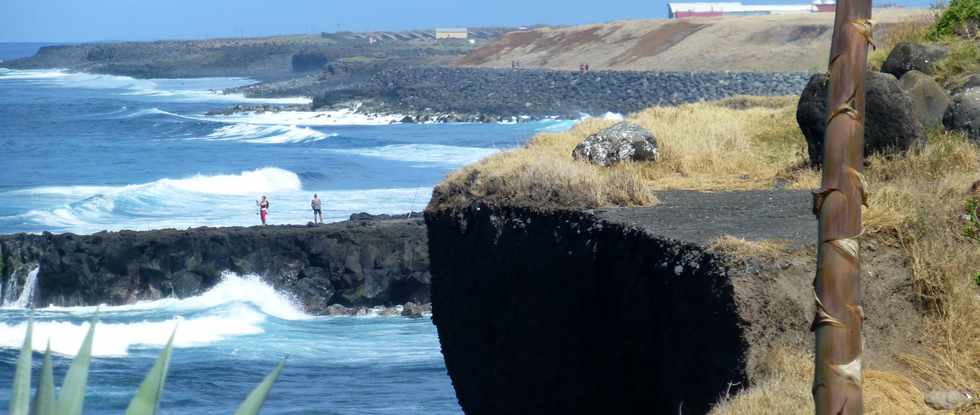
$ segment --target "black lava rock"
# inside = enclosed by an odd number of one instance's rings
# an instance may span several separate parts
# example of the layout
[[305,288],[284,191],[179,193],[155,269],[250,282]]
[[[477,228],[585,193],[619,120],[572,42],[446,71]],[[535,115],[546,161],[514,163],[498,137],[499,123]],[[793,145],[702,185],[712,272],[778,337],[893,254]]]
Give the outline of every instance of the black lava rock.
[[[888,153],[906,150],[914,144],[926,141],[926,135],[923,127],[913,112],[912,100],[901,88],[896,78],[888,74],[877,72],[867,72],[866,80],[865,154]],[[814,74],[801,95],[797,111],[798,124],[807,141],[811,165],[818,166],[822,164],[824,138],[828,113],[826,101],[829,85],[829,78],[824,74]]]
[[943,123],[947,129],[962,131],[973,140],[980,141],[980,87],[968,89],[953,96],[952,102],[944,116]]
[[880,71],[891,74],[900,79],[905,73],[911,70],[916,70],[930,75],[933,71],[933,65],[938,61],[948,56],[949,50],[943,46],[920,44],[916,43],[902,42],[895,46],[883,64]]
[[630,122],[620,122],[587,137],[582,143],[576,146],[572,153],[572,157],[577,160],[586,160],[596,165],[609,166],[626,161],[655,161],[658,156],[657,141],[652,132]]

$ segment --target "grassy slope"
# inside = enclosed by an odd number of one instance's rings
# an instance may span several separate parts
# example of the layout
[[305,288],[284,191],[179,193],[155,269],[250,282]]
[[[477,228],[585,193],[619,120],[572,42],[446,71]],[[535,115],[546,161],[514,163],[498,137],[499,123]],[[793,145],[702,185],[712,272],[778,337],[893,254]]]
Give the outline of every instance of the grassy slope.
[[[804,142],[794,120],[795,98],[742,98],[713,103],[690,104],[674,108],[653,108],[628,117],[656,133],[663,156],[659,162],[601,168],[571,160],[571,149],[586,136],[612,123],[604,120],[588,120],[566,133],[539,134],[527,147],[499,154],[452,174],[436,191],[430,209],[465,206],[474,199],[503,204],[579,208],[609,205],[636,206],[656,203],[654,192],[658,189],[730,190],[773,187],[816,188],[819,173],[806,168]],[[980,269],[980,242],[962,237],[964,200],[980,196],[966,193],[979,176],[980,148],[960,135],[934,132],[928,144],[900,156],[870,158],[866,173],[873,196],[865,213],[866,237],[904,252],[913,276],[908,287],[919,299],[927,322],[925,331],[897,340],[919,345],[924,352],[891,356],[901,367],[891,371],[866,370],[867,413],[923,413],[922,392],[936,387],[980,391],[980,324],[975,323],[980,311],[980,292],[971,276]],[[808,350],[780,350],[770,358],[769,377],[717,407],[714,414],[812,414],[809,390],[813,364]],[[740,255],[769,256],[784,254],[776,243],[735,241]],[[718,244],[731,247],[734,241],[722,240]],[[979,414],[980,406],[975,408],[962,413]]]
[[[457,63],[465,66],[510,67],[512,61],[518,61],[526,68],[538,67],[576,71],[581,63],[589,63],[592,69],[643,70],[737,70],[760,71],[819,71],[826,66],[833,21],[833,13],[798,15],[697,18],[679,20],[646,20],[624,21],[556,29],[541,29],[511,33],[497,41],[474,51]],[[878,37],[913,17],[928,16],[929,11],[912,9],[875,9],[875,19],[879,24]]]

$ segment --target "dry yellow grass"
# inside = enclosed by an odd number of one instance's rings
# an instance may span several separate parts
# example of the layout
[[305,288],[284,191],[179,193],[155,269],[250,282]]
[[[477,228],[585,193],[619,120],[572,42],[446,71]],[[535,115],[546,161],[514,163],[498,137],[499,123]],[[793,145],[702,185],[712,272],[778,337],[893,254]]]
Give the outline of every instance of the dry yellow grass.
[[728,235],[725,235],[709,243],[709,249],[713,251],[729,254],[738,257],[751,257],[767,259],[775,259],[784,256],[788,254],[788,243],[784,241],[767,240],[759,241],[752,241]]
[[[980,291],[970,277],[980,270],[980,243],[961,236],[964,224],[962,218],[964,199],[979,196],[966,194],[972,183],[980,178],[980,148],[960,135],[936,132],[926,145],[899,156],[869,158],[866,173],[871,191],[870,206],[865,211],[866,237],[900,248],[907,254],[913,274],[912,288],[929,313],[925,330],[916,337],[929,353],[922,355],[903,354],[895,357],[906,366],[903,373],[866,370],[864,383],[866,414],[905,414],[938,413],[923,405],[921,388],[980,391]],[[738,395],[725,400],[711,413],[715,415],[740,414],[812,414],[809,390],[812,373],[812,356],[782,352],[771,359],[772,366],[769,378]],[[721,244],[756,253],[773,252],[756,244],[728,240]],[[955,412],[959,414],[980,414],[980,404]],[[814,173],[806,182],[816,182]]]
[[[711,415],[811,415],[814,411],[810,390],[813,371],[813,355],[797,351],[777,350],[772,353],[769,359],[768,379],[736,395],[726,397],[711,411]],[[871,415],[905,415],[924,414],[933,412],[923,403],[922,393],[910,379],[898,373],[869,370],[865,370],[864,376],[865,413]]]
[[627,164],[611,169],[597,168],[587,163],[574,161],[570,155],[576,143],[590,133],[611,125],[609,121],[591,119],[579,123],[568,132],[552,134],[542,134],[536,137],[525,147],[495,155],[454,173],[443,183],[437,186],[430,207],[466,206],[474,200],[480,200],[486,203],[504,202],[512,206],[589,208],[610,205],[632,206],[654,204],[656,199],[641,178],[639,168],[635,165]]
[[672,107],[655,107],[630,116],[629,120],[649,129],[656,135],[661,159],[655,163],[628,163],[606,168],[572,160],[570,156],[574,147],[589,135],[611,125],[612,121],[597,119],[585,120],[568,132],[540,134],[523,148],[498,154],[454,173],[434,192],[432,207],[465,206],[476,199],[489,203],[504,201],[511,205],[586,208],[612,205],[623,206],[641,206],[655,203],[651,191],[662,189],[694,189],[710,191],[757,189],[770,188],[778,181],[805,175],[806,154],[804,138],[795,124],[795,97],[744,97],[712,103],[698,103]]

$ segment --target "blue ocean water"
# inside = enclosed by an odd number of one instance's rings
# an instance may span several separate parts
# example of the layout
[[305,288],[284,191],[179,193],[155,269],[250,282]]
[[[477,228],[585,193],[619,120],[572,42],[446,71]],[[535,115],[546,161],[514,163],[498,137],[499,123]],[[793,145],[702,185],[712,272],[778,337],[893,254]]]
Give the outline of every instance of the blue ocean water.
[[[21,71],[0,68],[0,234],[41,231],[87,233],[103,230],[256,224],[255,200],[263,194],[271,198],[271,223],[305,223],[310,220],[309,198],[318,192],[329,220],[340,220],[355,212],[400,213],[424,208],[433,186],[452,170],[500,150],[519,145],[539,131],[567,129],[572,122],[552,121],[519,124],[389,125],[390,119],[364,117],[348,112],[315,113],[289,112],[216,116],[206,112],[238,103],[300,103],[305,99],[257,100],[218,94],[216,90],[249,82],[243,79],[148,80],[51,70]],[[266,406],[265,414],[454,414],[460,412],[441,355],[435,329],[429,319],[414,320],[397,317],[308,317],[286,296],[265,285],[259,277],[227,274],[221,284],[202,296],[102,308],[95,338],[95,350],[85,414],[121,413],[176,325],[176,346],[162,406],[163,414],[229,413],[283,356],[290,359]],[[95,309],[46,307],[35,311],[34,348],[43,350],[49,339],[56,354],[56,380],[63,376]],[[7,407],[12,372],[29,313],[21,307],[0,308],[0,408]],[[35,371],[39,370],[41,356],[35,353]]]
[[55,231],[91,234],[100,230],[174,228],[196,226],[253,225],[258,223],[255,200],[265,194],[271,199],[270,220],[273,224],[305,224],[312,219],[308,203],[315,192],[323,199],[327,220],[341,220],[356,212],[399,213],[423,209],[431,194],[431,187],[452,170],[502,149],[521,144],[537,131],[567,126],[567,122],[549,121],[518,124],[389,125],[390,118],[368,118],[347,112],[318,113],[290,112],[209,116],[206,112],[239,103],[301,103],[306,99],[253,100],[213,92],[249,82],[242,79],[144,80],[116,76],[73,73],[58,70],[18,71],[0,69],[0,142],[3,170],[0,186],[0,233]]

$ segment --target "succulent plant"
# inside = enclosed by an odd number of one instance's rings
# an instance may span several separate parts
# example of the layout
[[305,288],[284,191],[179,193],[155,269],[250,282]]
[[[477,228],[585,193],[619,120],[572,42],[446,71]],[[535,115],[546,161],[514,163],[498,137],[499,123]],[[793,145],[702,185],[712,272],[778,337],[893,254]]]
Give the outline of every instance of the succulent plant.
[[[51,361],[50,341],[44,354],[41,374],[33,402],[30,397],[31,381],[33,321],[29,320],[24,342],[19,355],[13,381],[9,410],[10,415],[81,415],[83,410],[95,327],[98,319],[94,316],[84,340],[63,381],[60,392],[55,396],[53,369]],[[175,329],[170,338],[129,404],[125,412],[126,415],[153,415],[157,414],[172,354]],[[234,415],[253,415],[258,414],[274,384],[282,372],[286,359],[284,358],[268,376],[254,389],[237,409]]]

